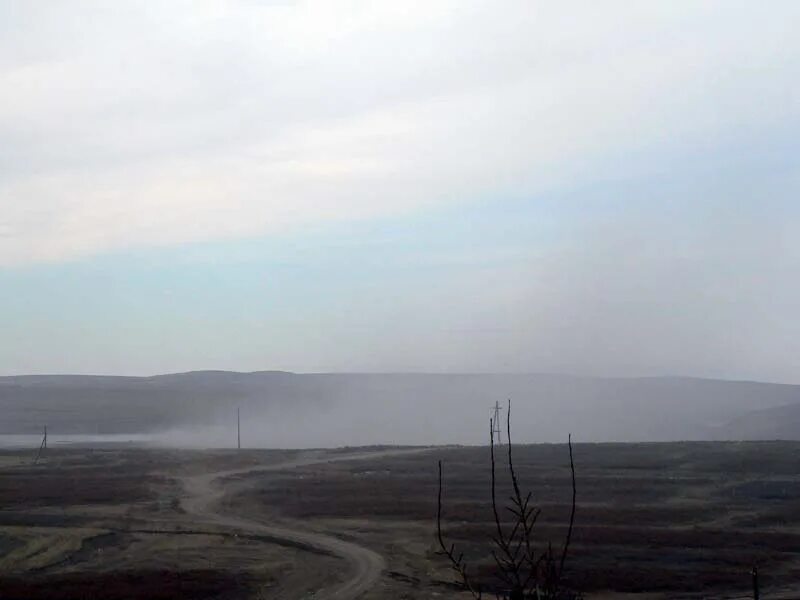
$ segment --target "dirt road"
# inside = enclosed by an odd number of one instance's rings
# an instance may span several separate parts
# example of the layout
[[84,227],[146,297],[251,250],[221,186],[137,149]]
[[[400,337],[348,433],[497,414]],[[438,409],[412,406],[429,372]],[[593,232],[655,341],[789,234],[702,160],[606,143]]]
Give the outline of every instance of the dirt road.
[[382,556],[373,551],[353,543],[320,533],[267,524],[242,516],[235,516],[218,512],[217,506],[227,491],[220,482],[225,478],[263,472],[275,471],[327,463],[380,458],[392,455],[422,452],[428,449],[403,449],[335,455],[314,455],[275,464],[220,471],[185,477],[181,479],[186,495],[182,501],[183,510],[206,523],[212,523],[268,536],[280,540],[313,548],[340,558],[347,562],[349,570],[345,581],[320,590],[293,590],[293,597],[297,598],[310,593],[317,600],[351,600],[360,597],[376,583],[385,567],[385,563]]

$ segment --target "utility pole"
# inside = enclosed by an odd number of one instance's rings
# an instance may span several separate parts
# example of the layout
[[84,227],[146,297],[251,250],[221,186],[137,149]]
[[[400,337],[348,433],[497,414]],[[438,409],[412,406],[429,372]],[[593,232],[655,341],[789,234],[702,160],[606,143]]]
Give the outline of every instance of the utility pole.
[[241,444],[240,423],[240,410],[237,406],[237,449],[241,449]]
[[494,406],[490,408],[491,412],[492,434],[493,438],[498,445],[502,445],[502,432],[500,424],[500,414],[501,408],[497,400]]
[[39,459],[41,456],[43,450],[47,448],[47,427],[44,425],[43,438],[33,464],[37,464]]
[[754,600],[760,600],[759,580],[758,573],[758,569],[755,565],[752,570],[753,596]]

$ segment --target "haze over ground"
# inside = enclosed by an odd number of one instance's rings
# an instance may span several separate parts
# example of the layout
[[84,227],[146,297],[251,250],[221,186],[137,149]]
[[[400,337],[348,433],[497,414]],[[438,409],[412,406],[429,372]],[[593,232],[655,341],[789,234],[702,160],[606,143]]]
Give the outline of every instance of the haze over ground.
[[[613,379],[540,375],[359,374],[296,374],[281,372],[239,373],[217,371],[174,374],[148,378],[66,376],[0,377],[0,404],[3,408],[0,444],[36,445],[44,423],[52,436],[121,436],[116,439],[144,439],[169,446],[237,446],[237,413],[241,414],[241,437],[244,447],[331,447],[382,444],[486,444],[490,403],[512,397],[515,442],[563,442],[569,433],[582,442],[630,442],[687,440],[800,439],[800,386],[674,378]],[[5,434],[31,434],[33,439],[6,439]]]
[[54,2],[46,6],[8,0],[0,8],[0,373],[150,374],[200,369],[384,372],[559,372],[600,375],[689,375],[797,383],[800,329],[798,164],[800,49],[794,26],[800,14],[798,3],[675,2],[656,4],[433,2],[423,5],[229,2],[154,3]]

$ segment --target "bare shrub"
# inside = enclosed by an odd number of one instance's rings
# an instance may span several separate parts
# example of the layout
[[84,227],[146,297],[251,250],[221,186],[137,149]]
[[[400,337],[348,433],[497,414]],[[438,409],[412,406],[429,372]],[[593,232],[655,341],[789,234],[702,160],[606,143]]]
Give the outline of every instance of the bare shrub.
[[[568,439],[572,489],[572,500],[568,529],[560,551],[554,552],[552,542],[539,543],[535,540],[534,529],[541,511],[538,507],[531,504],[532,492],[523,493],[513,463],[511,428],[511,404],[509,400],[507,412],[507,463],[513,491],[506,505],[502,507],[511,517],[510,522],[503,522],[497,498],[497,485],[494,430],[496,424],[490,419],[491,502],[495,531],[491,539],[491,554],[496,566],[495,573],[500,584],[492,591],[496,598],[507,600],[578,600],[581,596],[565,587],[563,574],[574,526],[576,503],[575,473],[571,435]],[[477,600],[483,597],[483,587],[470,571],[462,553],[458,551],[455,544],[446,544],[442,530],[442,497],[443,493],[442,464],[439,460],[438,467],[437,538],[441,554],[448,559],[462,586]]]

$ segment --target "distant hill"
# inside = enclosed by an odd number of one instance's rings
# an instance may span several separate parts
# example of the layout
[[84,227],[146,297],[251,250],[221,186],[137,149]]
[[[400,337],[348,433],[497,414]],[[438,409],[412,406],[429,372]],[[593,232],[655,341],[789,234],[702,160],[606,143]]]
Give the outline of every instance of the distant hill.
[[0,377],[0,433],[24,433],[41,430],[42,424],[49,424],[52,429],[67,433],[100,433],[104,434],[156,432],[182,426],[212,423],[222,413],[229,412],[232,405],[248,401],[257,401],[276,393],[293,400],[291,392],[281,381],[294,375],[279,372],[241,373],[218,371],[200,371],[147,377],[130,377],[63,375],[47,375]]
[[752,411],[734,419],[721,428],[719,435],[733,439],[752,440],[770,440],[774,439],[789,440],[795,440],[800,439],[800,403]]
[[149,377],[37,376],[0,377],[0,433],[37,433],[43,424],[60,433],[144,433],[233,427],[236,407],[241,409],[247,439],[262,445],[353,445],[369,443],[484,443],[490,404],[512,397],[517,441],[562,441],[569,431],[581,441],[657,441],[707,439],[800,438],[800,386],[687,378],[598,378],[532,374],[299,374],[272,371],[249,373],[202,371]]

